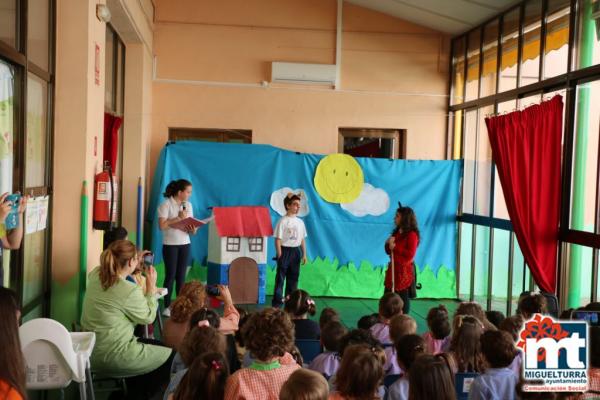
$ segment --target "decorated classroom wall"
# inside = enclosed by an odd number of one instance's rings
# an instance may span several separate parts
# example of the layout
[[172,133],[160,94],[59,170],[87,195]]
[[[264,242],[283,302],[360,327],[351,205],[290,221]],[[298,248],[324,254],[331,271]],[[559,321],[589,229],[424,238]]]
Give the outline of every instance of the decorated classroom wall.
[[[187,179],[194,185],[191,201],[196,219],[211,216],[210,207],[227,206],[268,206],[273,227],[283,213],[283,198],[288,192],[303,193],[303,205],[300,215],[306,224],[308,263],[302,267],[299,286],[316,296],[330,296],[376,298],[382,295],[385,272],[389,258],[384,251],[383,245],[393,229],[393,219],[398,201],[414,209],[419,223],[421,241],[416,255],[417,279],[422,285],[418,297],[456,298],[455,273],[456,247],[456,212],[458,205],[462,161],[398,160],[344,157],[336,161],[337,155],[326,156],[293,152],[266,145],[227,144],[192,141],[169,143],[162,150],[155,173],[147,217],[151,227],[151,248],[155,255],[155,263],[162,260],[162,235],[158,227],[156,211],[163,198],[162,193],[170,180]],[[192,239],[193,266],[188,276],[206,280],[208,228],[204,225]],[[267,295],[272,293],[275,272],[274,241],[270,237],[267,252]],[[335,193],[355,192],[353,202],[339,204],[338,199],[327,199],[327,190],[317,190],[323,184]],[[358,184],[355,178],[361,174],[363,178]],[[158,274],[165,274],[161,263]]]

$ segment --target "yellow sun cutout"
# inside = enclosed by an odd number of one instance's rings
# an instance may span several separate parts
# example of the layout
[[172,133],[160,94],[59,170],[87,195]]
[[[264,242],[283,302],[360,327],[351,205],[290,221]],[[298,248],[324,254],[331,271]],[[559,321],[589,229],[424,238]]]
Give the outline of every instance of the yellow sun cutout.
[[345,154],[332,154],[323,158],[319,163],[316,170],[314,178],[314,184],[317,191],[322,198],[327,201],[333,203],[349,203],[354,201],[360,194],[362,190],[364,182],[364,177],[363,172],[360,166],[354,158]]

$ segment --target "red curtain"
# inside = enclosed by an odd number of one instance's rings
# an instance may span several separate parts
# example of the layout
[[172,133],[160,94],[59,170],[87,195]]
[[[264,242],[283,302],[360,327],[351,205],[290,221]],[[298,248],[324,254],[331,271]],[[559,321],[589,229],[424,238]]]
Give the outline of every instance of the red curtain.
[[560,207],[561,185],[561,147],[563,104],[561,96],[556,96],[550,100],[523,110],[486,119],[493,157],[497,167],[509,215],[520,247],[537,285],[546,292],[556,293],[557,247]]
[[108,161],[114,174],[116,168],[116,162],[119,142],[118,133],[120,127],[122,123],[122,118],[106,113],[104,115],[104,134],[103,159],[105,163]]

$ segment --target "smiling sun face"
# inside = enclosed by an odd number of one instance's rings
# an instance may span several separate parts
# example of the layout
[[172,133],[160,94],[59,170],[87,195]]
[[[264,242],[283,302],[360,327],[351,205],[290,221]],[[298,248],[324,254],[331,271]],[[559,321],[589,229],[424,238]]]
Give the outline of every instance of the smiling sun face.
[[317,191],[322,198],[327,201],[333,203],[349,203],[355,200],[360,194],[362,190],[364,182],[363,172],[360,166],[353,157],[345,154],[333,154],[325,157],[320,161],[317,167],[314,179],[314,183]]

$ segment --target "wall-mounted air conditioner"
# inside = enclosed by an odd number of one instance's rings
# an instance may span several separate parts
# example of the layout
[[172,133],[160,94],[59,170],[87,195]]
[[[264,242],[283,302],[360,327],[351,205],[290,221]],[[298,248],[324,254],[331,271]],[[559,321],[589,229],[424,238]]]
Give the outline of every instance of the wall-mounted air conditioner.
[[324,64],[291,63],[289,62],[272,62],[271,78],[271,82],[284,83],[315,84],[329,85],[334,86],[336,81],[336,65]]

